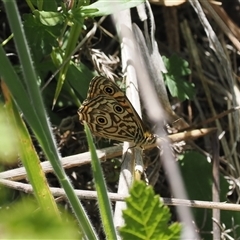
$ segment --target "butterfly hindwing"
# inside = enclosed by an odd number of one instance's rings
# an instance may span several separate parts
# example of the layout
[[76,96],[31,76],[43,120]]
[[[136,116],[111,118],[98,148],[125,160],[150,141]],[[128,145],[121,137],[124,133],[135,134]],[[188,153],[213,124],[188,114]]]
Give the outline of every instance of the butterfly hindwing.
[[[95,135],[120,141],[124,141],[133,142],[136,137],[136,135],[140,129],[136,123],[134,117],[130,109],[123,108],[115,98],[104,95],[99,95],[91,100],[84,101],[78,112],[80,115],[80,121],[86,121],[90,129]],[[143,135],[142,131],[140,134]]]

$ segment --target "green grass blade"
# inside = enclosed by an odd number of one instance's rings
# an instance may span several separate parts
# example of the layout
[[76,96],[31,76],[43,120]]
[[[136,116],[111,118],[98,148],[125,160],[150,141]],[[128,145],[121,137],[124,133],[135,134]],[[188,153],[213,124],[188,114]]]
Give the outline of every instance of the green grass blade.
[[16,137],[18,143],[18,147],[16,146],[19,150],[20,154],[20,158],[27,172],[28,179],[33,187],[35,196],[37,198],[38,202],[42,209],[47,212],[50,211],[54,211],[56,215],[60,218],[60,215],[57,206],[53,197],[51,193],[45,177],[45,175],[41,168],[40,161],[33,145],[28,131],[24,123],[21,118],[17,109],[4,82],[2,82],[2,91],[4,95],[5,99],[5,108],[6,112],[5,116],[11,124],[15,134],[15,139]]
[[113,216],[110,201],[107,194],[107,190],[100,162],[97,156],[91,133],[86,123],[85,124],[85,129],[89,146],[91,154],[92,161],[91,161],[96,191],[97,191],[98,201],[99,208],[102,221],[103,228],[106,235],[106,239],[110,239],[112,240],[117,239],[116,231],[114,225],[113,220]]
[[[74,49],[77,43],[77,41],[81,33],[83,25],[78,23],[79,22],[74,22],[74,24],[71,28],[70,33],[67,44],[64,57],[63,60],[64,63],[67,60]],[[56,103],[57,99],[59,95],[65,80],[66,76],[70,63],[70,58],[67,62],[62,68],[59,74],[59,76],[56,91],[54,96],[53,107]]]

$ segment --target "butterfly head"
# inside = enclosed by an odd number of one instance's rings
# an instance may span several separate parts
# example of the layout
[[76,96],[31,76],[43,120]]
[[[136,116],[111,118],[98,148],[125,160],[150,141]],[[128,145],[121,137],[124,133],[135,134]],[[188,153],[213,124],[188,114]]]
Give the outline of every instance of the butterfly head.
[[147,142],[150,146],[150,144],[154,144],[156,142],[157,136],[151,133],[148,133],[147,140]]
[[144,149],[145,146],[153,144],[156,142],[157,136],[147,131],[144,134],[144,136],[142,140],[138,142],[135,142],[136,146],[137,146]]

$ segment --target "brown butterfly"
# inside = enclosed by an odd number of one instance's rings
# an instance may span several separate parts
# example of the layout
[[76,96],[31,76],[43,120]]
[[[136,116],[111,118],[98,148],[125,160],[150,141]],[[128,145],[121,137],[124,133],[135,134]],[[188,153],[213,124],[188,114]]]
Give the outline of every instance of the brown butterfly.
[[85,121],[93,134],[97,136],[111,139],[119,141],[126,141],[132,143],[141,148],[144,148],[145,145],[153,144],[156,140],[156,136],[150,133],[144,125],[141,119],[130,102],[126,96],[116,84],[110,80],[105,77],[101,76],[97,76],[92,79],[90,83],[88,94],[86,99],[78,110],[79,117],[81,124]]

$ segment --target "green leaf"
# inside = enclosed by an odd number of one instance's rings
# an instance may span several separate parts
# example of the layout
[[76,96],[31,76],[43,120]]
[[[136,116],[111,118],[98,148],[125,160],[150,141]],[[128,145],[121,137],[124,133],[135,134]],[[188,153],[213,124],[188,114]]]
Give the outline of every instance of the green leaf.
[[48,211],[42,211],[33,199],[29,198],[30,199],[25,198],[25,199],[17,203],[13,203],[9,208],[1,208],[0,212],[1,226],[1,238],[4,239],[82,239],[81,236],[82,235],[77,228],[77,225],[72,216],[62,213],[62,218],[56,218],[56,216],[50,207],[49,207]]
[[[30,14],[25,14],[24,17],[24,22],[23,24],[27,39],[30,47],[34,62],[38,64],[35,68],[39,68],[40,63],[44,64],[46,62],[42,60],[44,59],[52,52],[52,48],[54,47],[58,47],[58,40],[57,42],[58,37],[61,33],[61,26],[59,25],[50,27],[42,24],[38,18]],[[49,72],[49,61],[46,67],[46,72]],[[38,34],[35,33],[37,32]]]
[[50,26],[54,26],[58,24],[62,24],[64,20],[63,15],[63,14],[58,12],[42,11],[35,10],[34,13],[35,15],[39,17],[40,21],[43,25]]
[[135,7],[144,2],[144,0],[130,0],[112,1],[100,0],[90,5],[81,7],[81,13],[85,15],[86,16],[92,17],[109,15],[120,11],[134,7]]
[[169,59],[163,56],[163,60],[168,71],[165,75],[163,73],[165,82],[170,92],[173,97],[176,97],[183,101],[183,100],[188,99],[192,99],[195,93],[194,88],[194,84],[186,81],[184,77],[190,74],[191,74],[191,70],[188,67],[188,62],[180,58],[176,55],[172,55]]
[[[30,135],[27,129],[25,124],[20,116],[19,111],[18,111],[4,82],[3,81],[1,85],[5,100],[5,108],[0,110],[4,110],[5,122],[5,129],[8,129],[10,134],[10,129],[6,127],[10,127],[13,132],[14,130],[14,138],[12,139],[12,143],[16,150],[25,168],[30,182],[33,188],[35,196],[42,210],[48,211],[49,207],[53,211],[55,211],[57,217],[60,217],[60,215],[57,207],[46,180],[45,175],[40,165],[40,161],[31,140]],[[6,155],[8,151],[3,154],[9,159],[9,153],[7,157]],[[13,138],[11,134],[6,136]],[[16,152],[13,148],[12,150],[14,154]],[[4,148],[5,152],[8,149]],[[9,139],[5,137],[4,140]]]
[[[212,177],[212,163],[209,163],[207,158],[203,155],[198,152],[194,151],[189,151],[184,153],[181,158],[178,162],[180,165],[181,174],[184,180],[186,190],[190,199],[193,200],[212,201],[212,186],[213,182]],[[212,231],[212,209],[193,208],[192,211],[193,212],[196,226],[200,229],[201,239],[212,239],[212,235],[208,233]],[[234,221],[236,223],[240,222],[240,217],[239,212],[235,211],[221,211],[221,221],[219,224],[224,224],[226,229],[231,229]],[[229,185],[223,175],[221,173],[220,178],[220,201],[223,202],[227,201],[226,195],[229,190]],[[229,233],[233,240],[237,238],[234,236],[240,236],[240,229],[236,228],[233,233]]]
[[88,87],[89,89],[89,84],[91,80],[94,76],[93,72],[88,69],[83,63],[75,64],[71,63],[69,67],[69,69],[67,73],[66,79],[70,85],[74,90],[74,92],[78,94],[79,97],[80,95],[82,99],[85,99],[87,97]]
[[163,204],[160,200],[159,196],[154,194],[154,192],[151,186],[146,186],[142,181],[136,181],[130,191],[130,197],[126,198],[127,209],[123,211],[123,215],[125,222],[125,226],[120,229],[120,232],[124,240],[125,239],[133,239],[137,240],[139,239],[150,240],[165,239],[163,240],[172,239],[179,239],[180,235],[180,224],[176,223],[169,225],[170,215],[169,208]]
[[81,18],[77,20],[79,21],[75,21],[73,25],[71,26],[67,43],[65,50],[65,53],[63,57],[63,63],[65,63],[61,68],[60,72],[58,77],[56,90],[54,96],[53,102],[53,106],[55,105],[60,93],[65,81],[66,76],[70,65],[70,59],[71,55],[77,44],[78,40],[81,35],[83,26],[83,19]]
[[19,151],[19,142],[17,137],[11,137],[16,135],[14,124],[11,120],[7,111],[7,106],[3,106],[1,102],[0,104],[0,136],[5,136],[0,138],[0,163],[14,163],[18,157]]
[[46,11],[56,11],[59,3],[59,0],[55,1],[46,1],[40,0],[42,1],[36,0],[32,0],[30,1],[26,1],[27,3],[31,2],[38,10],[42,10],[44,9]]

